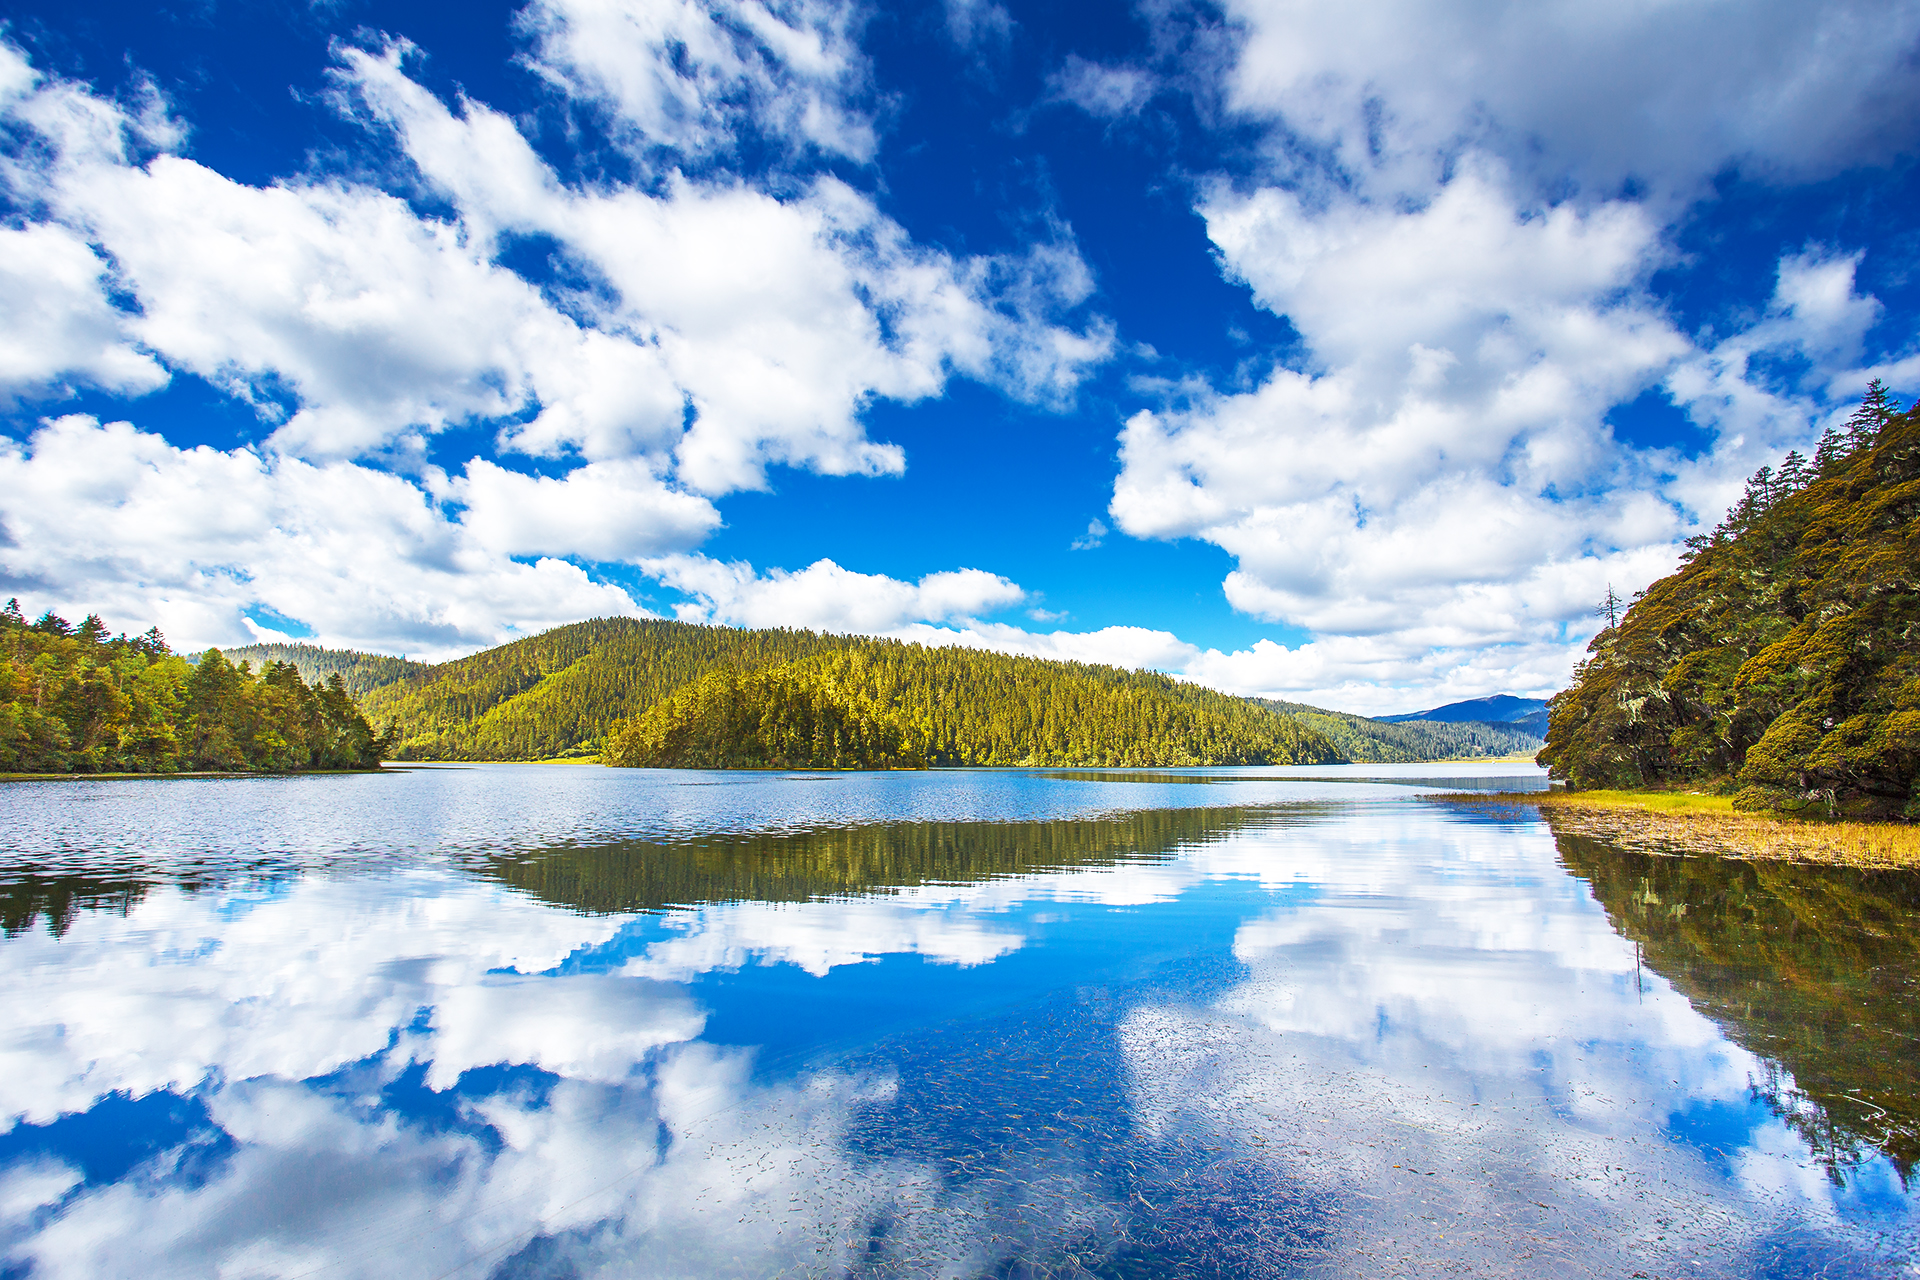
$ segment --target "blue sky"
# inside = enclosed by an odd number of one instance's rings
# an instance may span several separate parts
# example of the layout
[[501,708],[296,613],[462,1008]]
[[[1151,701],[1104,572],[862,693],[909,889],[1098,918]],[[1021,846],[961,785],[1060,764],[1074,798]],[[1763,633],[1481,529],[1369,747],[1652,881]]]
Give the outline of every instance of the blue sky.
[[1753,469],[1811,441],[1876,375],[1909,396],[1918,384],[1920,4],[1355,3],[1073,4],[572,0],[461,6],[352,3],[8,4],[0,66],[6,220],[0,234],[0,576],[25,605],[163,629],[181,648],[284,636],[443,658],[584,617],[624,612],[877,633],[1165,669],[1221,687],[1377,713],[1562,685],[1594,627],[1593,602],[1670,572],[1680,538],[1714,524]]

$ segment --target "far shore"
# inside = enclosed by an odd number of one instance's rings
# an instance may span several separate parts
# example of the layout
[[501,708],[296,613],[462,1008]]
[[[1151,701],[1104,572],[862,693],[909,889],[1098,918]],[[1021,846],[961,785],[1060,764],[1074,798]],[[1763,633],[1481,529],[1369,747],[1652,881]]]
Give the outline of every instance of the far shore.
[[384,767],[367,769],[291,770],[279,771],[261,770],[205,771],[107,772],[76,772],[44,773],[0,772],[0,782],[24,782],[134,780],[287,778],[315,776],[334,776],[381,773]]
[[1646,852],[1870,868],[1920,868],[1920,828],[1904,823],[1788,817],[1736,810],[1730,797],[1683,792],[1569,791],[1557,789],[1545,792],[1455,793],[1429,794],[1426,799],[1468,807],[1494,808],[1537,807],[1556,835],[1579,835]]

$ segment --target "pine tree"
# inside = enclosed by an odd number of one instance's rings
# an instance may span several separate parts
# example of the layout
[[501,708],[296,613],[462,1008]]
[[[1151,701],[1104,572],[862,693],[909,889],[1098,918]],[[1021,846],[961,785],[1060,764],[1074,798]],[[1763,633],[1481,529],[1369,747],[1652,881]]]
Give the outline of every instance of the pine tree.
[[1901,413],[1901,405],[1878,378],[1871,381],[1859,405],[1846,422],[1846,440],[1850,453],[1871,446],[1886,423]]

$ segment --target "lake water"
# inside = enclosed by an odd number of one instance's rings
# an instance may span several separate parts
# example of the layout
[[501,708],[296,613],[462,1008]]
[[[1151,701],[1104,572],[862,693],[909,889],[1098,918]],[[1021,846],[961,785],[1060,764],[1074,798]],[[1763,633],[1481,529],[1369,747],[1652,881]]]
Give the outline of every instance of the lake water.
[[1,784],[0,1277],[1171,1276],[1920,1276],[1920,1219],[1908,1180],[1920,1143],[1920,877],[1653,857],[1554,833],[1536,813],[1424,801],[1423,789],[1543,787],[1537,769],[1512,765],[840,775],[679,773],[504,765],[311,778]]

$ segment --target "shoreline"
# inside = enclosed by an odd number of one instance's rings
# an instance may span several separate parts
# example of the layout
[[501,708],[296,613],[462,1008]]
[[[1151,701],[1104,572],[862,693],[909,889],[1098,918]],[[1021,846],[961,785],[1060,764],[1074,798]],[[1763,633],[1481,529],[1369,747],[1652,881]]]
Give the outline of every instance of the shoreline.
[[365,769],[293,770],[280,771],[258,770],[140,772],[113,771],[90,773],[73,772],[47,773],[0,772],[0,782],[109,781],[140,780],[290,778],[317,776],[341,776],[389,772],[385,767]]
[[1639,851],[1669,856],[1706,856],[1751,861],[1774,861],[1868,869],[1920,870],[1920,828],[1905,823],[1783,817],[1733,809],[1732,798],[1681,792],[1554,792],[1430,793],[1426,800],[1466,807],[1514,809],[1529,805],[1538,811],[1556,835],[1579,835]]

